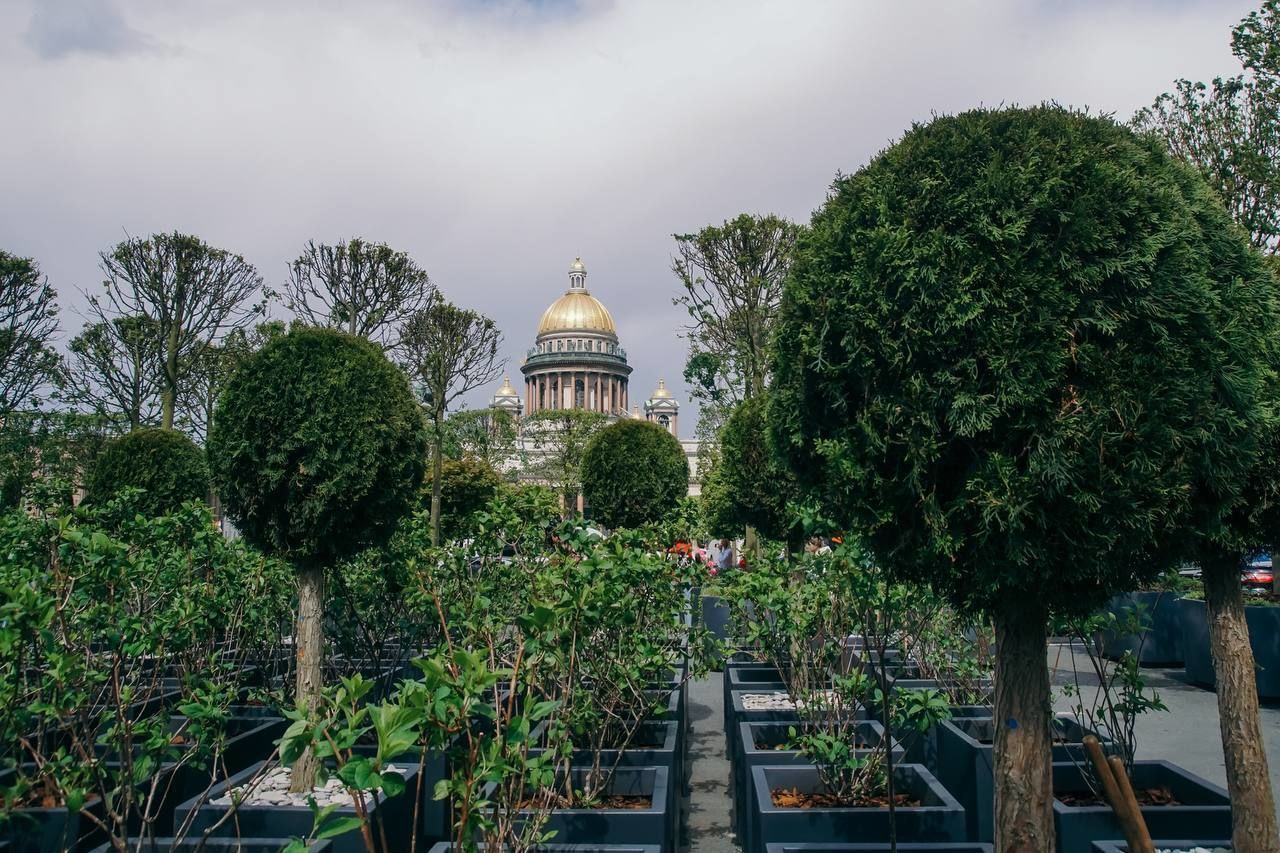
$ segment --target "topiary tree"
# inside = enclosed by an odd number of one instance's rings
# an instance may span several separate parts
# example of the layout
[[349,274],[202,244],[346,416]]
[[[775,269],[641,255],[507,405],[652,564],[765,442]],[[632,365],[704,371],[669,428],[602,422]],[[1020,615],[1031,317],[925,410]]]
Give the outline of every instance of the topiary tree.
[[1134,136],[1109,120],[1048,106],[1031,109],[979,110],[917,126],[854,176],[839,178],[800,243],[784,296],[770,421],[775,441],[804,486],[823,498],[825,511],[862,534],[879,562],[899,579],[932,584],[962,607],[989,611],[997,629],[995,780],[997,851],[1053,849],[1046,627],[1050,613],[1086,610],[1170,564],[1194,531],[1216,526],[1257,452],[1276,311],[1270,282],[1202,178],[1170,158],[1161,144]]
[[585,451],[582,464],[583,494],[594,518],[611,527],[634,527],[659,520],[672,510],[688,490],[688,464],[683,450],[677,439],[658,424],[628,418],[607,426],[592,438]]
[[793,530],[787,513],[788,503],[796,498],[796,483],[789,470],[776,459],[769,446],[766,420],[767,396],[757,395],[740,403],[727,420],[720,434],[721,459],[715,476],[721,481],[726,504],[716,521],[730,522],[734,528],[753,527],[766,537],[778,540],[787,539]]
[[104,503],[128,487],[144,491],[136,504],[137,510],[148,516],[157,516],[171,513],[186,501],[208,500],[210,477],[204,452],[184,434],[170,429],[149,428],[136,430],[107,442],[88,476],[86,484],[86,500],[96,504]]
[[[502,481],[498,473],[487,463],[472,456],[465,456],[460,459],[446,459],[442,461],[440,501],[441,534],[446,538],[456,537],[463,528],[468,518],[476,512],[483,510],[496,495]],[[424,486],[426,509],[430,509],[432,483],[429,476],[428,481]]]
[[[299,707],[313,713],[321,696],[325,568],[341,558],[385,541],[412,504],[422,480],[427,444],[426,424],[404,373],[387,361],[377,344],[334,330],[296,328],[270,342],[235,369],[219,399],[208,445],[215,483],[229,513],[248,540],[265,551],[291,561],[298,571],[297,698]],[[310,749],[294,764],[293,790],[309,790],[317,770]]]

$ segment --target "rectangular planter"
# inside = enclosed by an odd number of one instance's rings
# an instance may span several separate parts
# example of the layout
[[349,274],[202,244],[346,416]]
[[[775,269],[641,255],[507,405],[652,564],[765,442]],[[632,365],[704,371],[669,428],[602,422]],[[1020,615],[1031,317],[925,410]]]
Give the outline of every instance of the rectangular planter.
[[[656,845],[621,843],[605,845],[560,845],[552,843],[538,846],[538,853],[661,853],[660,848]],[[430,848],[426,853],[453,853],[456,849],[452,843],[438,843]],[[479,849],[486,850],[488,845],[480,844]]]
[[[313,825],[313,814],[307,806],[241,805],[233,818],[225,822],[214,834],[219,837],[307,837]],[[376,805],[369,801],[370,818],[381,821],[392,849],[407,849],[413,828],[413,812],[412,793],[415,789],[417,770],[416,761],[411,768],[407,762],[393,762],[406,768],[406,791],[398,797],[380,799]],[[203,794],[179,805],[174,813],[175,826],[181,826],[189,812],[195,812],[188,834],[198,835],[218,822],[232,807],[228,805],[214,805],[207,801],[223,796],[230,788],[246,784],[266,762],[258,762],[213,789],[207,796]],[[364,853],[364,844],[358,829],[331,839],[333,853]],[[338,808],[333,814],[344,817],[356,815],[354,807]]]
[[[801,728],[799,720],[778,722],[745,722],[738,725],[736,754],[739,758],[731,765],[734,812],[740,837],[746,836],[746,819],[749,812],[749,792],[751,788],[751,771],[753,767],[766,765],[781,766],[813,766],[811,762],[797,751],[757,747],[757,741],[762,738],[783,743],[788,739],[788,727]],[[883,741],[883,728],[879,722],[867,720],[857,723],[857,736],[871,747],[879,748]],[[895,764],[903,763],[903,750],[894,743],[892,750]]]
[[[889,813],[887,808],[848,808],[818,809],[779,808],[772,804],[771,791],[776,788],[796,788],[805,793],[817,790],[820,784],[816,767],[757,766],[753,768],[751,837],[743,841],[745,853],[765,853],[768,844],[784,842],[832,842],[856,839],[867,842],[882,842],[888,839]],[[965,823],[963,807],[926,769],[918,765],[902,765],[896,769],[897,788],[922,800],[922,806],[896,809],[897,838],[904,842],[943,841],[964,841]]]
[[1159,591],[1138,591],[1115,596],[1107,605],[1108,610],[1122,618],[1138,606],[1142,609],[1144,619],[1149,626],[1147,630],[1135,634],[1117,635],[1109,632],[1102,636],[1102,652],[1109,659],[1120,660],[1126,652],[1133,652],[1140,666],[1179,666],[1183,664],[1182,635],[1178,598],[1174,593]]
[[[209,853],[278,853],[291,842],[289,838],[211,838],[204,840],[202,847],[198,835],[193,839],[188,837],[181,840],[170,838],[157,838],[146,842],[142,849],[148,853],[152,850],[168,853],[198,853],[203,850]],[[311,841],[306,848],[309,853],[330,853],[332,846],[329,840]],[[110,843],[94,848],[93,853],[113,853],[114,849]]]
[[[969,838],[983,842],[993,842],[994,803],[993,784],[994,748],[995,722],[992,718],[958,718],[942,722],[937,729],[937,776],[942,783],[965,807]],[[1052,747],[1052,760],[1057,762],[1085,761],[1079,742],[1085,733],[1073,719],[1058,717],[1055,732],[1075,743],[1055,743]]]
[[[766,853],[890,853],[890,845],[886,844],[770,844],[764,848]],[[948,843],[928,844],[900,844],[896,847],[903,853],[991,853],[991,844],[979,844],[975,841],[961,841],[955,844]]]
[[[638,743],[651,745],[629,747],[624,750],[602,749],[600,766],[605,769],[613,767],[663,767],[668,769],[668,802],[680,803],[688,776],[686,756],[679,746],[683,741],[675,721],[643,723],[636,739]],[[588,767],[592,764],[592,754],[586,750],[575,750],[571,758],[573,766]],[[543,749],[530,749],[530,755],[539,754]]]
[[[1188,849],[1198,847],[1202,847],[1210,849],[1221,848],[1231,851],[1231,845],[1230,841],[1180,840],[1153,839],[1153,846],[1159,849]],[[1121,841],[1097,841],[1093,843],[1092,853],[1129,853],[1128,843]]]
[[724,699],[724,706],[726,710],[730,705],[732,691],[736,690],[761,692],[768,691],[785,691],[787,685],[777,667],[766,664],[727,666],[722,680]]
[[65,807],[47,808],[34,807],[16,810],[5,824],[0,826],[0,842],[8,845],[5,849],[11,853],[43,853],[65,850],[78,851],[90,849],[107,837],[87,819],[76,813],[70,813]]
[[[1142,814],[1152,837],[1229,837],[1231,833],[1231,811],[1226,791],[1166,761],[1139,761],[1134,763],[1131,780],[1135,791],[1166,785],[1182,805],[1141,807]],[[1055,799],[1053,804],[1058,853],[1090,853],[1093,841],[1122,838],[1123,834],[1108,805],[1077,807],[1068,806]],[[1073,763],[1053,763],[1054,792],[1088,790],[1082,779],[1080,767]]]
[[651,845],[663,853],[675,853],[678,829],[675,825],[675,808],[668,798],[669,770],[664,767],[629,767],[616,770],[608,789],[608,794],[649,796],[652,804],[646,809],[557,809],[552,811],[543,831],[556,831],[551,841],[557,845],[597,846],[602,845],[627,844]]
[[[729,631],[730,607],[715,595],[700,595],[699,609],[700,615],[700,624],[705,627],[714,639],[724,643],[729,641]],[[714,668],[722,668],[724,664],[724,655],[713,655],[713,664]]]
[[[1256,667],[1256,681],[1259,698],[1266,702],[1280,700],[1280,606],[1249,606],[1246,598],[1245,616]],[[1184,598],[1178,600],[1183,642],[1185,672],[1190,681],[1213,690],[1216,681],[1211,654],[1207,610],[1205,601]]]

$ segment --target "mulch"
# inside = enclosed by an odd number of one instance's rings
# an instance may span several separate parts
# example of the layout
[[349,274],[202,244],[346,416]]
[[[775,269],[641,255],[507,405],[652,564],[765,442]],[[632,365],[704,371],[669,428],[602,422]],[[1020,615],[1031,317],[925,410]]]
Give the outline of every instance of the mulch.
[[[822,792],[804,793],[795,788],[789,789],[775,789],[771,791],[771,799],[774,806],[781,808],[798,808],[802,809],[823,808],[887,808],[890,802],[887,794],[874,795],[851,801],[844,800],[836,795]],[[895,807],[917,807],[922,804],[920,800],[908,794],[903,793],[894,795]]]
[[[1140,806],[1173,806],[1181,804],[1167,786],[1160,786],[1155,788],[1136,790],[1135,796]],[[1103,798],[1089,791],[1055,792],[1055,798],[1065,805],[1072,807],[1091,807],[1108,805]]]

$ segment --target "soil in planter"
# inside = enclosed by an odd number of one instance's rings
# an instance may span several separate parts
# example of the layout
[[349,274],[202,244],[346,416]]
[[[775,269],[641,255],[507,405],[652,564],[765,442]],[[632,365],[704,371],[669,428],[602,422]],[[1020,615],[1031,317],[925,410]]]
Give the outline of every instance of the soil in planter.
[[[780,808],[819,809],[842,808],[888,808],[890,798],[885,794],[874,795],[852,800],[845,800],[833,794],[822,792],[804,793],[795,788],[789,789],[772,789],[771,799],[774,806]],[[921,806],[923,802],[909,794],[899,793],[894,796],[895,806],[899,808]]]
[[[791,749],[785,740],[780,742],[775,743],[765,739],[756,738],[754,742],[755,749],[769,751],[790,751]],[[870,751],[880,747],[874,747],[861,740],[854,742],[854,749],[858,751]]]
[[[1151,806],[1176,806],[1181,804],[1167,786],[1160,786],[1155,788],[1135,790],[1135,796],[1139,805],[1144,807]],[[1098,795],[1089,791],[1074,791],[1068,792],[1055,793],[1054,797],[1068,807],[1092,807],[1109,805]]]
[[[652,808],[652,797],[636,795],[607,795],[598,798],[588,803],[577,802],[570,805],[558,804],[554,808],[561,808],[591,810],[644,810]],[[542,808],[542,802],[531,798],[526,798],[517,803],[516,808],[524,810],[536,810]]]

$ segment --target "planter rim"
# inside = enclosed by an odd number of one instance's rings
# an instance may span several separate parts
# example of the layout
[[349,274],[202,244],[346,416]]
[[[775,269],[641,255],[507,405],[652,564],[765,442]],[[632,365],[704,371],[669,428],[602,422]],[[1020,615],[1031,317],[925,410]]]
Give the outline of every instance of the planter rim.
[[[793,725],[798,728],[805,724],[801,720],[756,720],[740,722],[738,726],[739,751],[744,757],[770,754],[785,755],[799,755],[797,750],[789,750],[760,749],[756,746],[751,731],[756,727]],[[872,729],[879,738],[884,739],[883,727],[879,720],[868,719],[854,721],[857,727],[865,726]],[[881,745],[854,751],[860,753],[882,752]],[[895,742],[891,747],[894,752],[901,756],[902,748]]]
[[[1174,806],[1142,806],[1139,810],[1171,808],[1182,810],[1216,810],[1229,809],[1229,795],[1225,789],[1167,760],[1158,759],[1134,761],[1135,767],[1159,767],[1172,774],[1181,777],[1186,781],[1204,788],[1224,800],[1223,804],[1181,804]],[[1084,806],[1069,806],[1063,803],[1054,796],[1053,807],[1055,814],[1112,813],[1110,805]],[[1053,762],[1050,768],[1066,767],[1075,769],[1079,766],[1072,762]]]
[[[801,772],[812,771],[816,776],[818,768],[792,765],[757,765],[751,768],[753,784],[751,789],[761,813],[779,813],[788,814],[803,811],[807,813],[841,813],[887,811],[887,807],[831,808],[801,810],[774,806],[770,796],[771,791],[766,778],[771,771]],[[905,775],[914,774],[942,801],[936,805],[907,806],[896,808],[897,812],[928,814],[952,811],[963,811],[963,806],[936,778],[924,765],[906,763],[895,765],[895,770]]]

